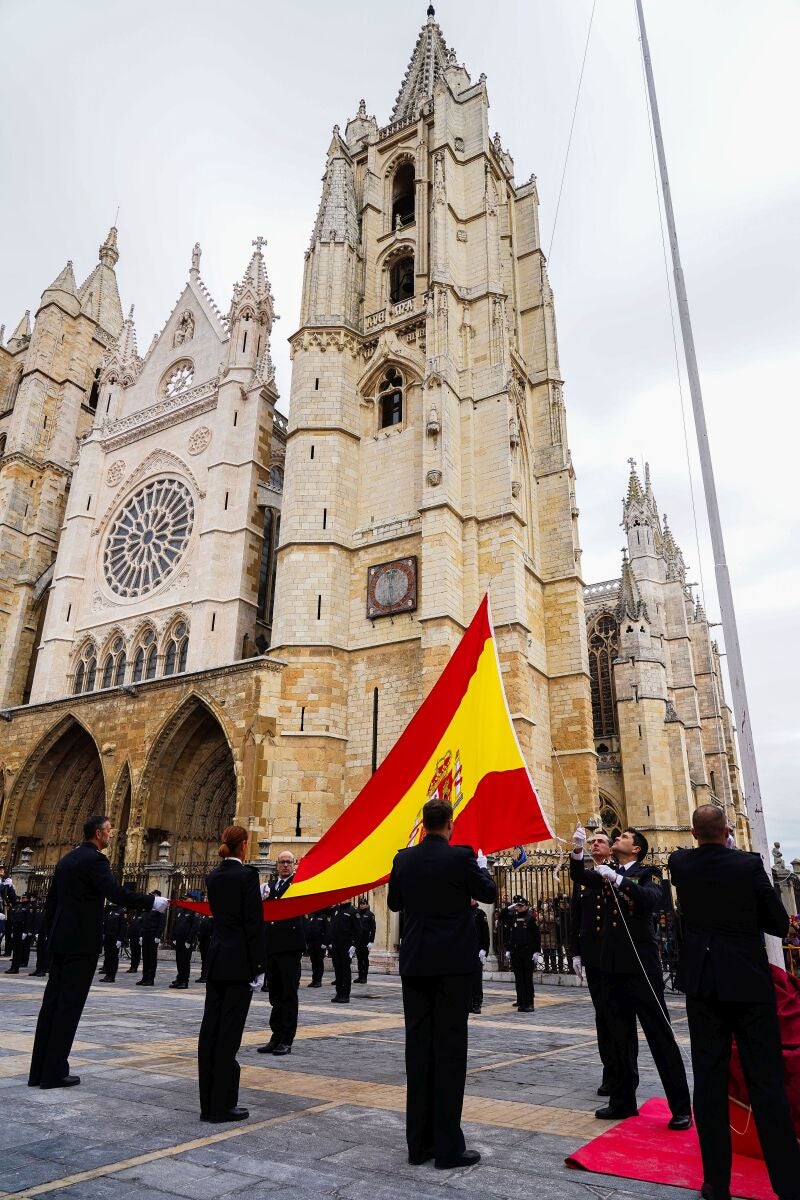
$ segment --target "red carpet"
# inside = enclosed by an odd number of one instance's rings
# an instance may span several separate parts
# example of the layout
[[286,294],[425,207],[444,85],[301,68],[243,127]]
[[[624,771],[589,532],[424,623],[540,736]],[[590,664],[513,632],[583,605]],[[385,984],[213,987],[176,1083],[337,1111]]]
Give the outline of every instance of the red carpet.
[[[568,1166],[607,1175],[687,1188],[698,1194],[704,1177],[695,1127],[684,1133],[668,1131],[666,1126],[671,1114],[665,1100],[652,1098],[641,1107],[639,1117],[629,1118],[594,1139],[565,1160]],[[734,1153],[731,1186],[732,1195],[750,1200],[776,1200],[763,1161]]]

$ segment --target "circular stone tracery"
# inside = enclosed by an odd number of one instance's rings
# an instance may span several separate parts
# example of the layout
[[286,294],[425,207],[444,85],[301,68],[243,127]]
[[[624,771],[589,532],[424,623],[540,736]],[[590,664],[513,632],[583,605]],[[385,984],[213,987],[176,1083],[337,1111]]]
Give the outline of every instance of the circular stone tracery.
[[193,527],[194,505],[190,491],[179,479],[162,478],[150,482],[137,490],[126,502],[113,524],[104,549],[103,562],[106,582],[115,594],[124,598],[138,597],[146,594],[162,583],[173,571],[186,551]]

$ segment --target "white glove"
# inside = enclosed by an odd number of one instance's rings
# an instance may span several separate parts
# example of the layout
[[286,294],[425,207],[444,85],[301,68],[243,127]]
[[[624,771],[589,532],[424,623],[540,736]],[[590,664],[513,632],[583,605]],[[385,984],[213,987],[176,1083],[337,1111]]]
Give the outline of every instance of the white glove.
[[581,982],[583,979],[583,968],[581,956],[574,956],[571,961],[573,971]]
[[252,991],[256,991],[260,990],[264,983],[265,976],[262,971],[255,979],[250,982],[250,986]]
[[156,938],[155,940],[154,938],[154,944],[157,948],[160,944],[160,939]]
[[118,950],[122,948],[122,942],[118,940],[115,944]]
[[153,904],[152,908],[154,912],[161,913],[166,912],[169,906],[169,902],[167,898],[160,896],[153,897]]
[[369,942],[368,944],[367,942],[367,948],[368,950],[372,948],[373,944],[373,942]]
[[614,869],[604,864],[595,867],[596,873],[607,882],[618,888],[623,880],[623,876],[612,870]]
[[355,946],[350,946],[348,951],[350,959],[354,958],[355,952]]
[[481,949],[479,951],[479,957],[481,964],[485,963],[487,955],[485,950]]
[[27,933],[23,933],[22,936],[22,940],[26,940],[28,939],[30,935]]
[[506,951],[504,956],[505,958],[506,963],[510,963],[511,956],[510,951]]
[[534,964],[537,969],[542,969],[544,962],[542,954],[539,952],[535,952],[533,956],[532,960]]
[[487,869],[488,864],[488,860],[486,856],[480,848],[479,848],[477,856],[477,863],[480,869]]
[[263,883],[260,888],[262,900],[265,900],[269,898],[269,883]]
[[579,821],[573,834],[573,849],[570,855],[577,859],[582,859],[587,839],[586,833]]

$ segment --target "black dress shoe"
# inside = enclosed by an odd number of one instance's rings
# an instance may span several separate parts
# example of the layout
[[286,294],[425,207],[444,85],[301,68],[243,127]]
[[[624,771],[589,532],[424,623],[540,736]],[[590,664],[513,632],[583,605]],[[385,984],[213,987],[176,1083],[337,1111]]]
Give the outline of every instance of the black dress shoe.
[[606,1097],[610,1096],[610,1088],[605,1084],[601,1084],[597,1091],[597,1095],[601,1097]]
[[168,985],[170,989],[177,990],[184,990],[188,989],[188,984],[180,982],[176,980]]
[[331,1003],[340,1003],[347,1004],[350,1002],[349,997],[345,997],[336,995],[331,998]]
[[19,974],[19,969],[13,966],[6,969],[4,973],[11,974]]
[[454,1160],[435,1160],[434,1164],[436,1169],[453,1169],[475,1165],[480,1161],[481,1157],[479,1152],[472,1150],[466,1150]]
[[154,986],[154,980],[142,979],[137,982],[136,986]]
[[518,1009],[519,1012],[524,1012],[526,1013],[535,1011],[533,1005],[526,1005],[524,1006],[519,1006]]
[[249,1110],[242,1107],[235,1107],[221,1114],[211,1114],[206,1119],[212,1123],[220,1123],[240,1121],[245,1120],[249,1118]]
[[129,967],[126,971],[125,973],[138,973],[138,968],[133,967]]
[[203,983],[207,981],[206,977],[202,975],[196,979],[195,982],[199,983]]
[[597,1109],[594,1114],[597,1120],[617,1120],[639,1115],[639,1110],[635,1107],[630,1109],[624,1108],[616,1108],[610,1105]]
[[473,1006],[470,1010],[471,1013],[475,1015],[481,1015],[481,1006]]
[[291,1053],[293,1047],[288,1043],[278,1043],[273,1047],[272,1054],[275,1056],[283,1056]]
[[115,978],[105,976],[100,978],[97,982],[100,983],[115,983]]
[[261,1054],[270,1054],[274,1053],[275,1047],[280,1044],[277,1040],[272,1040],[263,1046],[257,1048],[257,1052]]
[[435,1157],[435,1150],[431,1147],[423,1150],[417,1153],[413,1154],[409,1152],[408,1161],[410,1165],[421,1165]]
[[321,982],[317,981],[312,981],[307,984],[307,988],[318,988],[322,986]]
[[731,1192],[727,1189],[724,1190],[716,1189],[710,1184],[703,1182],[700,1193],[702,1200],[731,1200]]
[[685,1131],[692,1127],[693,1121],[691,1112],[673,1115],[668,1124],[669,1130]]
[[39,1085],[40,1089],[47,1090],[58,1088],[65,1088],[75,1086],[80,1084],[81,1080],[79,1076],[69,1074],[59,1080],[48,1082],[41,1082]]

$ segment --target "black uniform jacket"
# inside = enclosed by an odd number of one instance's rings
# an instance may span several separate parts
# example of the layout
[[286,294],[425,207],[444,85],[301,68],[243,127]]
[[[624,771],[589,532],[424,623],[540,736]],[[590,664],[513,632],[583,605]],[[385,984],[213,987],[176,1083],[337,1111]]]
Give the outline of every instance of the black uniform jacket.
[[523,913],[506,909],[503,911],[504,931],[504,948],[509,951],[520,951],[530,955],[541,950],[541,935],[537,922],[529,910]]
[[783,938],[789,926],[789,918],[766,873],[759,855],[733,850],[719,844],[703,844],[694,849],[683,849],[673,852],[669,860],[671,880],[676,889],[683,928],[683,934],[676,983],[688,996],[713,995],[722,1001],[756,1002],[773,1000],[774,992],[762,934],[769,933]]
[[61,858],[55,869],[46,904],[50,952],[55,954],[86,955],[99,955],[103,936],[103,903],[105,899],[124,907],[148,911],[152,908],[154,897],[124,890],[113,875],[107,859],[92,842],[85,842]]
[[583,964],[591,970],[600,968],[601,931],[606,918],[606,903],[614,904],[613,898],[604,890],[593,889],[584,882],[574,884],[571,902],[570,957],[580,956]]
[[307,945],[329,945],[329,913],[327,909],[306,915],[304,919],[304,929]]
[[262,900],[258,872],[254,867],[227,859],[206,877],[207,896],[214,922],[213,931],[207,957],[206,970],[209,979],[217,981],[240,981],[253,980],[265,969],[266,957]]
[[609,973],[638,974],[641,969],[638,958],[646,968],[656,972],[660,970],[654,919],[663,899],[660,873],[657,868],[636,862],[629,866],[619,889],[613,889],[597,872],[585,870],[586,859],[577,860],[570,857],[570,872],[573,883],[579,883],[596,893],[602,893],[605,902],[600,937],[600,969]]
[[496,897],[496,885],[488,871],[478,867],[473,849],[468,846],[453,846],[441,835],[428,834],[419,845],[401,851],[395,856],[388,887],[388,905],[391,910],[405,912],[399,963],[401,975],[431,975],[468,974],[474,972],[479,948],[476,926],[469,898],[491,903]]
[[360,947],[362,940],[362,930],[355,907],[348,901],[335,905],[330,915],[328,935],[331,946],[336,946],[340,948],[353,946]]
[[[275,921],[265,921],[267,954],[272,955],[283,953],[303,953],[306,948],[304,916]],[[267,899],[279,899],[288,890],[293,876],[286,879],[272,878],[268,884]]]
[[490,934],[488,920],[486,914],[483,909],[476,905],[471,910],[478,939],[478,946],[488,954],[490,947]]

